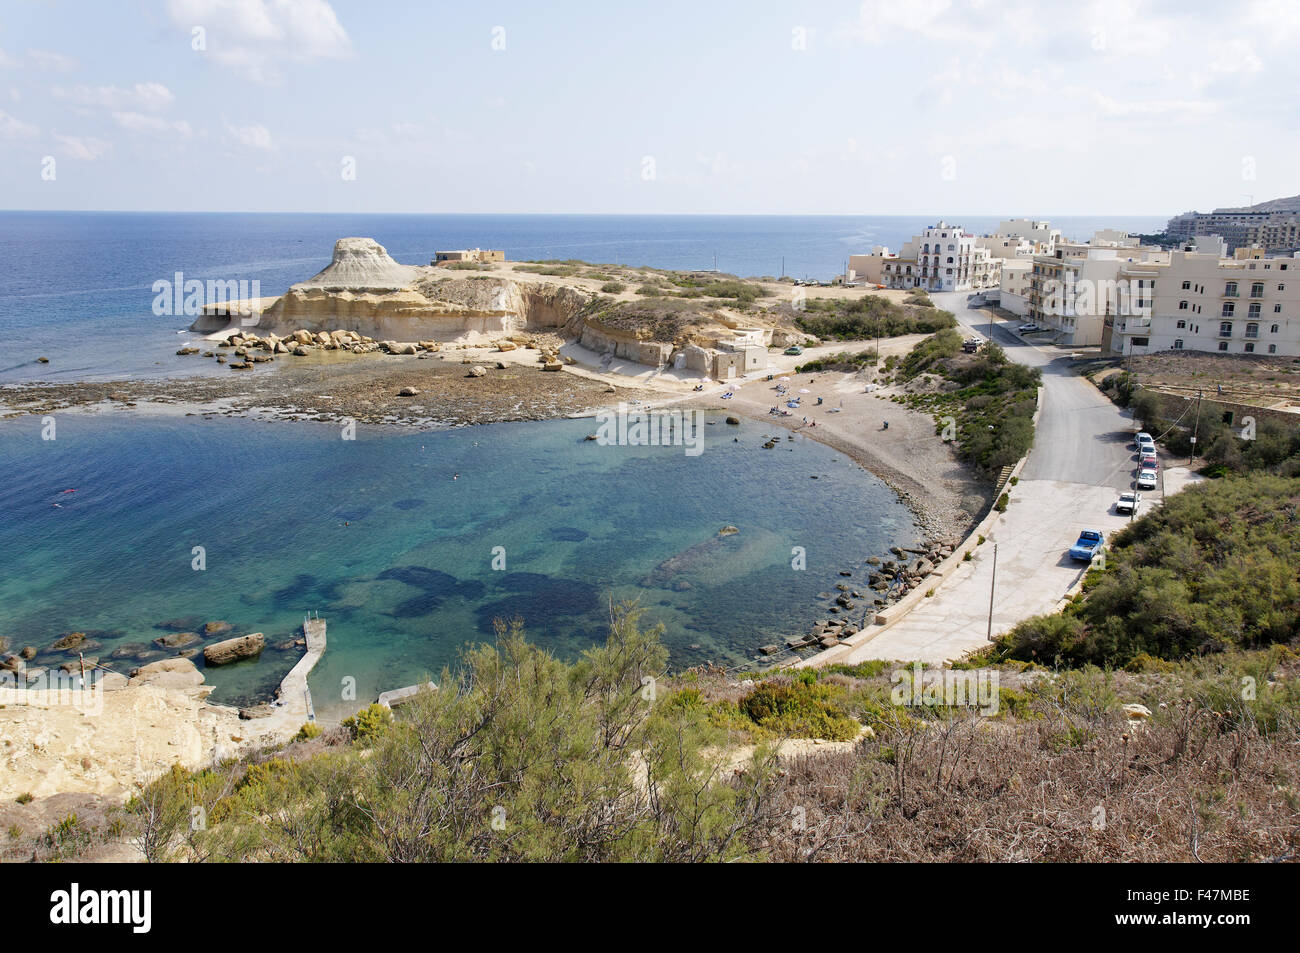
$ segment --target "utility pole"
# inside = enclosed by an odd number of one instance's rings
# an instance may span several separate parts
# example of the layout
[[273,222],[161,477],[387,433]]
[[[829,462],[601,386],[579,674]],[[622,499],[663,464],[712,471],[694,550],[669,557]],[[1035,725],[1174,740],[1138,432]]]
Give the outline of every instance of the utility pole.
[[1199,419],[1201,408],[1202,392],[1198,389],[1197,399],[1197,403],[1194,432],[1191,442],[1191,454],[1189,457],[1188,468],[1191,469],[1195,457],[1197,440],[1199,433]]
[[986,639],[991,642],[992,637],[993,611],[997,564],[998,546],[997,542],[994,543],[994,552],[990,590],[988,621]]

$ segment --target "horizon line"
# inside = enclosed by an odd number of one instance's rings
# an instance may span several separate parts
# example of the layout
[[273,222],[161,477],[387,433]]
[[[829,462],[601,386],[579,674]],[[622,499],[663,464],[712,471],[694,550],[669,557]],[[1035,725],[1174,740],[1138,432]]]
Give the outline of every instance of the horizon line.
[[[934,217],[933,213],[911,212],[604,212],[579,212],[559,211],[535,212],[417,211],[393,211],[383,210],[361,211],[243,210],[120,209],[94,208],[61,209],[20,208],[3,208],[1,213],[87,214],[242,215],[317,215],[328,216],[361,215],[462,216],[608,217],[798,217],[835,218],[904,217],[913,218]],[[1003,212],[948,212],[939,217],[944,220],[955,217],[984,218],[1022,218],[1078,217],[1115,218],[1128,217],[1171,218],[1184,213],[1146,212],[1061,212],[1030,214],[1010,214]]]

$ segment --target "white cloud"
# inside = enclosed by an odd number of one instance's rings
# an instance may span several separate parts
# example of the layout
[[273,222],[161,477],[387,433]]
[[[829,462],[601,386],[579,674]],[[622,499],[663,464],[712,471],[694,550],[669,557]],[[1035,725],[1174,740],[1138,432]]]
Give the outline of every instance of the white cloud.
[[92,137],[84,137],[66,136],[54,132],[54,138],[60,143],[62,155],[67,158],[89,161],[93,161],[106,155],[112,150],[112,143]]
[[1125,117],[1138,116],[1145,117],[1179,115],[1207,115],[1218,111],[1218,104],[1212,102],[1199,100],[1139,100],[1121,101],[1101,93],[1094,91],[1091,98],[1104,116]]
[[130,131],[160,134],[165,133],[175,133],[187,139],[192,133],[192,129],[187,121],[181,120],[171,121],[159,116],[132,112],[112,112],[113,119],[119,126]]
[[253,124],[245,126],[237,126],[225,120],[225,128],[230,137],[245,147],[270,151],[275,149],[269,129],[260,124]]
[[0,68],[13,68],[17,67],[18,63],[13,57],[9,55],[0,47]]
[[204,29],[207,44],[206,55],[221,65],[241,73],[254,82],[273,83],[280,79],[278,65],[284,62],[348,58],[352,52],[350,39],[327,0],[168,0],[167,12],[176,25],[188,31],[197,26]]
[[160,111],[169,107],[175,100],[174,94],[165,86],[156,82],[136,83],[131,89],[123,89],[116,86],[97,86],[79,85],[69,90],[56,86],[53,90],[55,96],[81,105],[101,107],[111,110]]
[[0,138],[9,139],[27,139],[32,138],[39,134],[39,128],[31,124],[22,121],[0,109]]
[[30,50],[27,55],[38,69],[60,72],[68,72],[79,68],[76,60],[63,54],[55,52],[42,50]]

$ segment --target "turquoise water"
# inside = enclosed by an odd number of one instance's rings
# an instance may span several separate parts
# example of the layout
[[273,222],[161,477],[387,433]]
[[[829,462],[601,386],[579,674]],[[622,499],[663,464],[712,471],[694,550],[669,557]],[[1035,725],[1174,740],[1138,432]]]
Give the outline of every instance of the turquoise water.
[[[139,663],[137,656],[110,661],[111,651],[217,620],[232,623],[234,634],[261,630],[272,644],[292,638],[308,610],[328,619],[329,649],[310,679],[318,711],[344,707],[343,679],[355,678],[360,703],[454,662],[461,646],[491,638],[493,618],[521,616],[533,640],[568,658],[604,638],[610,599],[639,598],[652,622],[663,622],[674,668],[712,660],[735,665],[753,659],[757,647],[800,630],[820,615],[840,569],[920,538],[912,516],[889,488],[841,454],[801,437],[761,450],[767,427],[749,421],[736,428],[708,414],[702,454],[688,457],[681,447],[608,447],[582,439],[596,428],[591,420],[499,424],[433,433],[362,427],[350,442],[333,425],[213,418],[111,417],[69,414],[57,417],[56,440],[43,440],[39,417],[0,422],[0,636],[44,650],[65,631],[84,631],[100,645],[89,652],[125,671]],[[294,663],[297,652],[270,650],[259,659],[208,671],[217,702],[240,703],[267,695]],[[692,551],[667,573],[658,564],[711,540],[728,523],[741,532]],[[807,570],[790,569],[794,546],[806,547]],[[494,546],[505,548],[505,570],[492,569]],[[206,569],[192,569],[195,546],[205,547]],[[43,664],[64,658],[42,651]]]

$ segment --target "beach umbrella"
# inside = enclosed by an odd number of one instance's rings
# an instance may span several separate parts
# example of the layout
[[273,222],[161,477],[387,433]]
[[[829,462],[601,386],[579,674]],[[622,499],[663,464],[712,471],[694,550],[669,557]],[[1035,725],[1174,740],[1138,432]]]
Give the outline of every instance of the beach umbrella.
[[778,378],[779,381],[786,382],[788,382],[792,379],[788,376],[783,376]]

